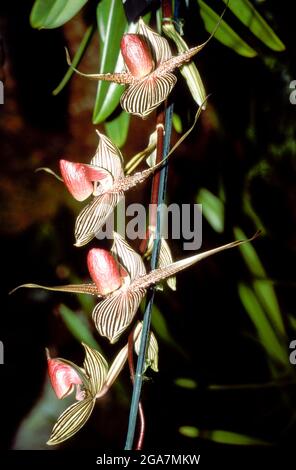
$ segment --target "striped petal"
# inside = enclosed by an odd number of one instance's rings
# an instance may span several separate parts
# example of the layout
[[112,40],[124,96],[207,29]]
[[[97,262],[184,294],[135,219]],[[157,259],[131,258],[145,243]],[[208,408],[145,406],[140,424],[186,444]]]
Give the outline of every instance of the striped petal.
[[89,272],[91,276],[97,287],[98,291],[101,295],[105,295],[109,294],[119,288],[122,284],[122,279],[119,265],[118,264],[110,253],[104,249],[94,248],[89,251],[87,257],[87,263]]
[[146,25],[141,18],[139,21],[138,33],[145,37],[150,47],[156,66],[172,57],[172,54],[167,40],[155,32],[150,28]]
[[92,315],[96,328],[101,336],[106,336],[111,343],[115,343],[121,334],[129,325],[133,319],[146,292],[146,289],[139,289],[136,291],[132,291],[129,289],[122,289],[112,294],[97,305],[94,309]]
[[[158,372],[158,343],[154,334],[151,330],[149,334],[149,338],[148,349],[146,355],[144,368],[143,373],[145,373],[146,369],[149,367],[156,372]],[[134,337],[135,341],[134,346],[136,354],[139,355],[141,341],[142,333],[141,335],[142,329],[142,322],[140,322],[140,323],[135,330],[135,334],[137,331],[138,327],[140,327],[140,334],[138,334],[136,338]]]
[[98,167],[103,168],[109,171],[109,172],[115,180],[119,178],[124,177],[123,166],[123,159],[120,150],[112,143],[110,139],[103,134],[96,131],[99,137],[99,143],[95,154],[90,163],[92,165]]
[[146,269],[142,259],[140,255],[133,250],[122,236],[118,233],[114,231],[113,236],[114,240],[113,245],[111,250],[112,254],[118,258],[120,262],[128,272],[130,276],[131,281],[140,276],[146,275]]
[[[168,244],[164,238],[161,238],[160,249],[159,254],[158,267],[161,268],[173,263],[173,259],[172,256],[171,251]],[[149,258],[151,257],[155,235],[155,229],[150,226],[149,229],[149,235],[150,235],[148,244],[145,256]],[[174,292],[176,289],[176,277],[172,276],[167,279],[167,284]]]
[[76,246],[83,246],[95,237],[99,232],[114,209],[122,197],[122,193],[106,193],[96,197],[81,211],[76,220],[75,229]]
[[50,291],[63,292],[76,293],[78,294],[83,293],[87,294],[100,296],[97,289],[96,285],[92,283],[86,284],[72,284],[61,286],[56,286],[50,287],[31,283],[27,283],[19,286],[14,289],[10,292],[10,294],[21,288],[38,288]]
[[69,407],[61,414],[53,428],[49,441],[46,443],[49,445],[55,445],[60,443],[70,438],[82,428],[89,418],[94,407],[95,399],[91,397],[89,397],[81,401],[75,403]]
[[85,371],[89,378],[90,390],[91,395],[94,397],[100,392],[104,384],[107,375],[108,369],[108,365],[104,357],[96,350],[83,343],[82,342],[86,354],[84,362],[84,367]]
[[249,239],[245,240],[238,240],[207,251],[187,258],[170,264],[166,267],[158,268],[152,271],[145,276],[134,281],[133,285],[130,287],[136,289],[140,288],[142,289],[146,289],[150,286],[159,282],[173,275],[202,260],[203,259],[225,250],[233,248],[240,245],[251,241],[258,236],[258,232],[254,236]]
[[93,186],[92,182],[88,179],[85,168],[85,165],[61,159],[60,162],[60,168],[64,183],[71,194],[75,199],[79,201],[83,201],[91,195],[93,191]]
[[129,113],[137,115],[143,118],[148,116],[159,104],[165,100],[173,88],[177,80],[175,76],[171,73],[165,73],[164,75],[158,76],[154,74],[149,76],[134,84],[130,85],[122,95],[120,100],[122,108]]

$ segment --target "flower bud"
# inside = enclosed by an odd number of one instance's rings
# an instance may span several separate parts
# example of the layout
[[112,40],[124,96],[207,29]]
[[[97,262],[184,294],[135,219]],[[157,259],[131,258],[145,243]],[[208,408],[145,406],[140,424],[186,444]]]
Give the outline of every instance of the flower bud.
[[126,65],[130,73],[136,78],[141,78],[149,74],[152,70],[154,65],[152,57],[151,52],[147,43],[142,37],[136,34],[125,34],[121,41],[121,52],[124,59]]
[[94,248],[89,251],[87,258],[87,262],[90,275],[97,287],[98,293],[102,295],[106,295],[114,291],[119,288],[122,284],[122,280],[120,272],[120,268],[118,264],[113,257],[109,252],[103,249]]

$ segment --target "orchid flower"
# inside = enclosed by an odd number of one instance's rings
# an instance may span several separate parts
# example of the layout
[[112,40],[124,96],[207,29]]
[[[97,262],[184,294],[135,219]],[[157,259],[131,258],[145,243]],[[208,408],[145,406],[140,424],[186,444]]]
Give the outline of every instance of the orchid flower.
[[123,238],[118,233],[114,232],[114,241],[110,252],[99,248],[93,248],[88,252],[87,261],[89,272],[94,284],[70,285],[55,287],[46,287],[34,284],[26,284],[19,287],[44,288],[50,290],[94,294],[101,298],[91,314],[99,334],[108,338],[111,343],[115,343],[121,335],[131,323],[149,287],[157,284],[205,258],[224,250],[232,248],[252,240],[258,235],[256,234],[248,240],[239,240],[221,246],[157,268],[147,273],[141,256],[133,250]]
[[123,85],[128,85],[122,96],[120,102],[122,107],[126,112],[137,115],[143,118],[147,117],[155,108],[167,98],[177,81],[176,77],[172,72],[191,60],[207,43],[209,39],[201,45],[186,50],[178,55],[173,56],[167,40],[155,32],[150,28],[140,18],[137,34],[125,34],[122,39],[121,44],[121,51],[126,67],[126,71],[119,73],[93,74],[85,74],[75,69],[72,65],[68,55],[67,56],[68,64],[79,74],[95,80],[102,80],[114,82]]
[[141,172],[137,172],[132,175],[125,176],[123,169],[123,160],[120,150],[104,135],[97,131],[99,138],[99,143],[96,152],[89,165],[85,164],[72,162],[65,160],[60,160],[60,168],[64,183],[69,191],[76,200],[83,201],[93,194],[94,198],[81,212],[76,219],[75,230],[76,246],[82,246],[90,241],[100,230],[123,196],[124,192],[144,181],[163,163],[158,164]]
[[[47,445],[56,445],[66,440],[71,437],[80,430],[90,417],[97,399],[105,395],[115,381],[122,369],[126,361],[128,354],[128,345],[124,346],[117,355],[109,369],[106,359],[96,350],[82,343],[85,350],[85,356],[83,368],[79,367],[71,361],[60,358],[51,358],[47,350],[48,371],[51,383],[54,391],[60,400],[71,394],[76,386],[76,402],[68,407],[60,416],[54,426],[49,440]],[[145,365],[146,369],[149,365],[154,371],[158,372],[158,347],[157,340],[151,331]],[[134,331],[133,337],[134,341],[134,347],[137,354],[139,353],[139,346],[141,339],[142,324],[138,323]]]

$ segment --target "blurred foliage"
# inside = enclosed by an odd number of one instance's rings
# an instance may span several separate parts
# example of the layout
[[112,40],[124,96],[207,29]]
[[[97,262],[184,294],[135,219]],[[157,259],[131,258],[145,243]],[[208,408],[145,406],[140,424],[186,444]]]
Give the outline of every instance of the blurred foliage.
[[199,438],[210,440],[217,443],[223,444],[240,445],[258,446],[266,445],[270,444],[260,439],[253,438],[253,437],[233,432],[222,430],[201,430],[195,427],[191,426],[183,426],[179,428],[179,432],[185,436],[192,438],[201,437]]

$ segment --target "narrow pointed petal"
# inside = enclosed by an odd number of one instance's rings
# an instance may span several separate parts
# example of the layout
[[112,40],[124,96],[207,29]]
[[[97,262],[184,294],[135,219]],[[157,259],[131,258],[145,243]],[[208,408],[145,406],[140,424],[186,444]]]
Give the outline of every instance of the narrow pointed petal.
[[108,370],[108,365],[104,357],[99,352],[94,349],[83,343],[82,343],[85,349],[86,357],[85,355],[84,366],[85,371],[89,378],[90,388],[90,393],[94,398],[100,392],[106,379],[107,374]]
[[[193,60],[191,63],[183,65],[180,69],[181,73],[185,79],[189,88],[193,98],[200,107],[204,103],[206,98],[206,94],[204,86],[200,75],[196,66]],[[163,29],[166,35],[174,41],[180,54],[188,50],[189,48],[184,40],[180,34],[176,30],[172,23],[168,23],[163,25]],[[205,104],[204,107],[205,110]]]
[[122,197],[122,193],[106,193],[96,197],[81,211],[76,220],[75,229],[76,246],[83,246],[95,237],[99,232],[114,209]]
[[122,283],[122,276],[121,278],[120,268],[118,264],[110,253],[104,249],[94,248],[89,251],[87,257],[87,263],[89,272],[91,276],[97,287],[98,292],[103,296],[107,295],[121,287]]
[[126,91],[122,94],[120,102],[122,107],[126,112],[137,115],[143,118],[147,117],[159,104],[165,100],[173,88],[177,80],[175,76],[169,72],[160,76],[151,75],[128,87]]
[[81,201],[85,200],[92,194],[93,190],[93,185],[86,175],[85,166],[80,163],[71,162],[66,160],[60,160],[60,168],[64,183],[71,194],[76,200]]
[[[98,398],[107,392],[109,388],[110,388],[117,378],[123,367],[127,359],[128,355],[128,344],[126,344],[119,352],[116,356],[111,365],[108,372],[104,386],[101,392],[97,395],[97,399]],[[136,341],[142,329],[142,323],[138,322],[138,323],[134,331],[134,341]]]
[[131,281],[140,276],[146,275],[146,269],[142,259],[140,255],[133,250],[122,236],[116,232],[114,232],[113,235],[114,240],[113,245],[111,250],[112,254],[118,258],[120,262],[128,272],[130,276]]
[[89,397],[81,401],[75,403],[69,407],[61,414],[53,428],[49,441],[46,443],[49,445],[55,445],[60,443],[68,439],[80,430],[87,421],[91,415],[95,402],[95,398]]
[[76,293],[78,294],[83,293],[100,296],[97,289],[96,285],[92,283],[86,284],[72,284],[61,286],[56,286],[50,287],[37,284],[29,283],[18,286],[9,293],[11,294],[13,293],[17,290],[21,288],[38,288],[50,291],[63,292]]
[[110,81],[115,83],[122,84],[122,85],[131,83],[134,81],[134,77],[129,73],[123,73],[125,72],[118,73],[94,74],[87,74],[80,71],[72,65],[68,50],[66,48],[66,56],[67,62],[70,68],[77,74],[84,77],[89,78],[87,79],[93,80],[100,81],[98,80],[106,81]]
[[123,166],[123,159],[120,150],[114,145],[110,139],[103,134],[96,131],[98,135],[99,139],[99,143],[95,154],[90,163],[95,166],[108,170],[115,180],[119,178],[124,177]]
[[133,319],[139,307],[141,301],[145,295],[146,291],[145,289],[139,289],[135,292],[128,289],[124,289],[115,292],[101,302],[94,308],[92,316],[96,327],[100,335],[108,338],[111,343],[115,343],[124,330],[127,328]]
[[167,40],[155,32],[150,28],[146,25],[141,18],[139,21],[138,33],[146,38],[147,42],[150,46],[153,58],[157,66],[162,62],[167,60],[171,58],[172,54]]
[[136,78],[141,78],[145,76],[151,72],[154,65],[153,60],[150,49],[147,43],[144,38],[137,34],[126,34],[122,37],[121,44],[121,53],[123,57],[125,63],[130,73]]
[[[151,330],[149,336],[149,340],[148,347],[145,360],[144,372],[145,374],[146,369],[149,367],[156,372],[158,372],[158,343],[154,334]],[[134,338],[134,342],[135,340],[134,346],[136,354],[139,355],[141,341],[142,321],[140,324],[140,333],[135,339],[135,335]],[[136,328],[135,333],[137,330]]]
[[247,240],[238,240],[207,251],[184,259],[173,263],[165,267],[155,269],[146,275],[139,279],[135,280],[131,288],[138,289],[136,288],[147,289],[151,285],[155,284],[173,275],[202,260],[203,259],[225,250],[233,248],[240,245],[251,241],[258,236],[257,232],[253,237]]
[[56,358],[52,358],[48,355],[47,361],[48,363],[48,372],[52,387],[59,400],[69,395],[73,392],[74,385],[82,384],[82,379],[74,368]]

